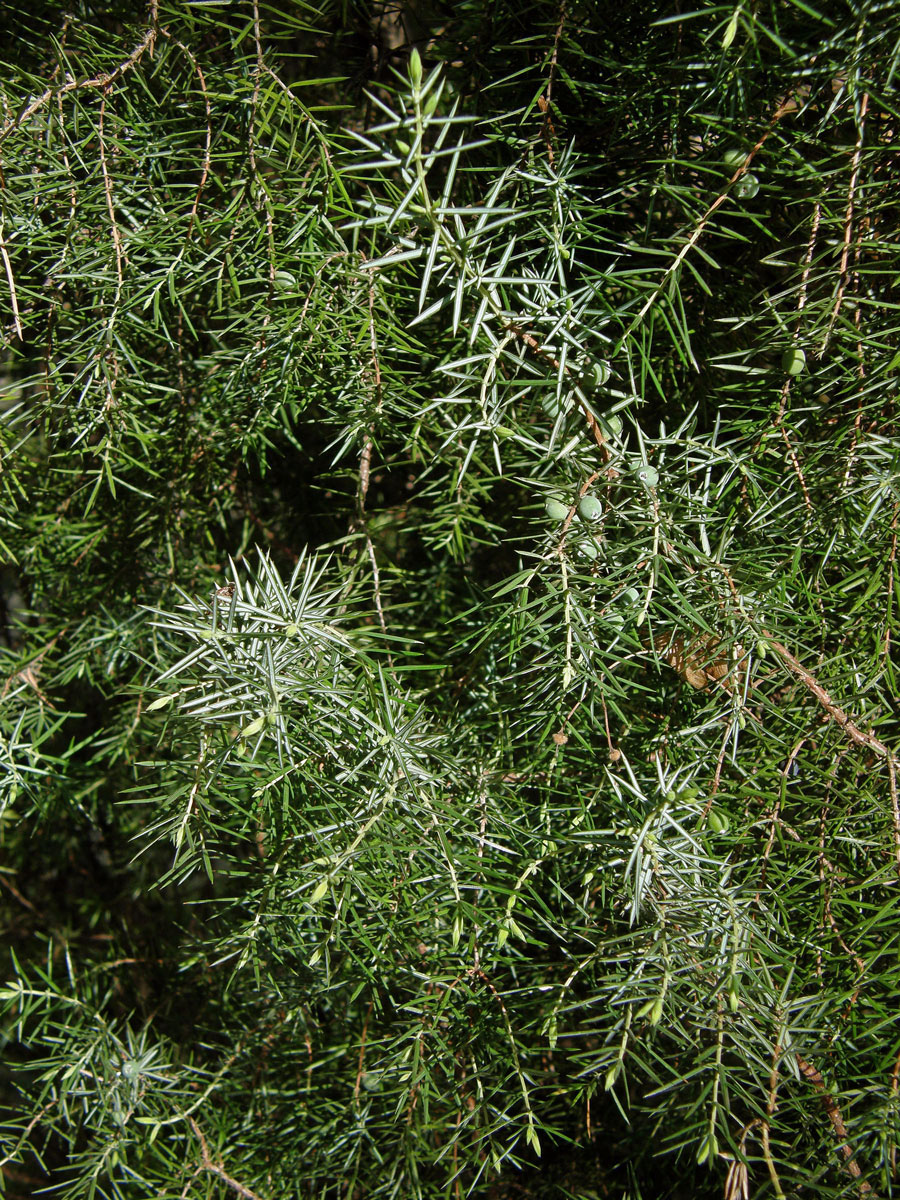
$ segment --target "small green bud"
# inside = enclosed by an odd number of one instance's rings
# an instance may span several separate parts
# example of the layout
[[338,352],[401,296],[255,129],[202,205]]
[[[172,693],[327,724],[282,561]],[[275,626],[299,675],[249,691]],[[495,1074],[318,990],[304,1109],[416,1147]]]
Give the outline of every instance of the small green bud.
[[656,469],[652,466],[646,465],[638,469],[637,476],[640,482],[649,488],[655,487],[659,479],[659,475]]
[[603,506],[600,500],[595,496],[588,494],[580,499],[577,506],[579,515],[582,520],[593,523],[599,521],[603,515]]
[[545,505],[545,509],[548,516],[554,521],[561,521],[565,520],[569,512],[569,507],[555,497],[551,497],[546,500]]
[[743,163],[746,157],[745,151],[737,147],[733,147],[723,152],[722,160],[725,166],[733,168],[738,166]]
[[408,70],[410,83],[413,91],[417,92],[421,87],[423,75],[423,70],[421,58],[418,49],[414,48],[410,56]]
[[609,365],[605,362],[596,362],[581,371],[577,379],[578,386],[586,392],[591,393],[603,386],[609,379],[611,372]]
[[290,623],[285,628],[284,632],[286,637],[296,637],[300,632],[298,624]]
[[697,1163],[701,1165],[708,1159],[716,1160],[719,1152],[719,1148],[717,1140],[714,1134],[711,1131],[703,1140],[697,1153],[696,1159]]
[[804,351],[797,347],[793,347],[786,350],[781,357],[781,366],[783,371],[790,376],[795,376],[799,375],[804,371],[806,363],[806,356]]
[[290,292],[296,288],[296,278],[292,273],[284,270],[278,270],[274,272],[273,284],[276,290],[280,292]]
[[748,172],[737,181],[734,186],[734,195],[739,199],[751,199],[756,196],[759,190],[759,182],[757,177],[753,174]]

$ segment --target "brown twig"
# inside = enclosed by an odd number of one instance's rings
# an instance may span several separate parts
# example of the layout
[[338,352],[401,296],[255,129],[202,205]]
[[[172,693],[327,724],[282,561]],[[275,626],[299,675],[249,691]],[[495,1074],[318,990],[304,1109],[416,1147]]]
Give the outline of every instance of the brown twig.
[[[897,554],[898,538],[897,534],[898,526],[898,516],[900,516],[900,502],[894,504],[893,516],[891,524],[891,547],[887,563],[888,581],[885,611],[889,613],[892,609],[894,593],[894,577]],[[883,659],[886,665],[890,655],[891,630],[890,623],[885,622],[885,629]]]
[[[898,1096],[900,1093],[900,1052],[897,1053],[891,1074],[891,1094],[894,1106],[896,1105]],[[892,1175],[895,1175],[897,1170],[897,1159],[896,1140],[894,1140],[890,1153],[891,1167]]]
[[[567,533],[577,510],[578,501],[569,506],[569,510],[561,526],[556,552],[558,557],[562,557]],[[599,478],[599,472],[593,472],[579,488],[578,496],[579,500],[585,496],[594,482]]]
[[[266,69],[263,54],[259,0],[253,0],[253,24],[256,60],[254,71],[254,87],[251,100],[248,139],[248,155],[252,176],[258,180],[264,196],[265,219],[269,249],[269,274],[270,292],[274,284],[275,275],[274,258],[274,227],[268,193],[259,171],[256,156],[254,141],[254,134],[262,76]],[[268,308],[262,323],[264,328],[271,318]]]
[[31,1119],[14,1145],[8,1139],[7,1144],[10,1148],[8,1153],[0,1160],[0,1168],[6,1167],[8,1163],[12,1163],[20,1148],[25,1145],[32,1130],[42,1119],[47,1112],[59,1102],[54,1098],[40,1109]]
[[197,75],[204,101],[206,120],[206,131],[203,160],[198,188],[191,210],[185,242],[190,242],[201,199],[208,179],[211,166],[212,112],[204,74],[194,54],[184,43],[162,28],[159,32],[181,50],[192,65]]
[[[861,956],[848,945],[838,925],[832,909],[832,877],[835,872],[834,866],[828,858],[825,851],[826,826],[828,810],[827,804],[822,809],[819,825],[819,837],[818,870],[823,900],[823,915],[842,950],[853,963],[858,973],[858,980],[850,997],[847,1007],[842,1015],[845,1021],[858,998],[867,966]],[[834,765],[830,774],[833,778],[840,764],[839,758]],[[826,791],[826,801],[830,793],[831,783]]]
[[662,278],[631,322],[622,336],[622,342],[639,325],[661,295],[670,278],[681,266],[687,256],[699,241],[713,215],[728,199],[732,185],[746,173],[755,157],[770,136],[779,120],[797,107],[793,100],[793,95],[788,95],[781,101],[770,119],[768,127],[735,171],[725,188],[707,208],[688,239],[663,274]]
[[188,1121],[200,1144],[202,1162],[186,1185],[182,1193],[182,1200],[186,1197],[192,1180],[199,1174],[205,1171],[218,1177],[230,1188],[246,1200],[263,1200],[257,1193],[235,1179],[225,1170],[221,1158],[213,1159],[210,1155],[204,1134],[193,1117],[189,1117]]
[[25,124],[36,113],[55,96],[59,96],[80,90],[95,89],[106,90],[123,75],[140,61],[144,54],[149,51],[152,56],[157,34],[158,10],[158,0],[151,0],[149,14],[150,24],[142,40],[129,56],[110,72],[95,76],[87,80],[70,79],[60,88],[49,87],[16,117],[7,120],[0,132],[0,145],[13,132]]
[[[373,385],[375,405],[373,418],[367,429],[360,458],[356,503],[356,511],[350,522],[351,533],[357,529],[363,531],[372,571],[375,607],[382,633],[387,634],[387,625],[382,601],[380,572],[374,546],[365,520],[365,510],[371,475],[372,456],[374,449],[374,436],[375,418],[381,413],[383,405],[383,388],[375,320],[375,279],[373,271],[369,278],[368,299],[368,319]],[[388,659],[392,668],[393,664],[389,652]]]
[[783,425],[781,425],[780,430],[783,439],[787,448],[790,461],[800,484],[805,506],[810,514],[814,511],[810,496],[802,470],[795,450]]
[[[506,329],[517,337],[533,351],[537,356],[546,360],[552,367],[558,371],[561,365],[560,360],[550,352],[528,331],[523,329],[511,320],[505,323]],[[599,423],[587,404],[578,399],[577,401],[592,435],[599,449],[604,462],[610,462],[611,456],[606,440]]]
[[25,907],[37,915],[38,911],[34,904],[21,894],[21,892],[0,872],[0,882],[14,897],[18,901]]
[[847,270],[851,244],[856,190],[858,182],[861,157],[869,98],[868,93],[863,93],[860,104],[860,111],[858,125],[858,134],[851,163],[851,172],[845,214],[842,250],[840,264],[839,280],[834,307],[820,349],[821,355],[826,349],[841,308],[848,276]]
[[836,703],[828,692],[810,671],[806,669],[784,645],[775,639],[764,629],[763,634],[769,647],[775,652],[794,677],[798,679],[815,697],[831,718],[847,735],[856,744],[870,749],[892,766],[896,766],[900,761],[887,746],[873,734],[863,731],[844,709]]
[[542,134],[546,147],[549,166],[553,169],[555,162],[554,140],[557,135],[553,124],[551,112],[552,90],[555,76],[558,66],[559,46],[567,14],[565,0],[559,8],[559,19],[556,30],[550,60],[550,66],[547,85],[545,94],[539,95],[537,103],[543,117],[542,126]]
[[[760,634],[791,673],[815,697],[831,718],[845,733],[854,744],[868,748],[896,768],[900,763],[900,759],[879,739],[873,734],[865,732],[840,705],[836,703],[827,690],[808,669],[804,667],[790,651],[763,627]],[[746,614],[739,591],[728,568],[721,564],[715,564],[724,576],[735,601],[738,612],[746,624],[753,629],[752,621]]]
[[859,1193],[875,1195],[870,1185],[861,1178],[862,1173],[848,1142],[848,1133],[839,1106],[827,1089],[820,1072],[801,1055],[797,1052],[796,1057],[798,1066],[802,1074],[812,1085],[819,1095],[822,1105],[839,1141],[838,1149],[844,1160],[844,1168],[850,1176],[859,1181]]
[[[104,130],[107,96],[107,89],[104,89],[101,100],[99,115],[98,134],[100,163],[110,227],[115,251],[117,283],[113,306],[107,332],[111,332],[116,319],[124,285],[124,254],[116,217],[111,176],[108,169]],[[111,349],[112,377],[106,376],[108,395],[106,407],[111,410],[115,404],[115,386],[118,376],[118,356]]]
[[[481,881],[487,822],[487,798],[484,775],[482,777],[479,792],[480,815],[478,845],[477,853],[478,867],[475,877]],[[481,892],[480,887],[476,887],[473,905],[472,920],[474,929],[473,946],[473,964],[475,968],[480,968],[480,944],[479,939],[480,929],[477,923],[478,903]]]
[[[794,339],[796,343],[800,331],[801,315],[806,303],[811,265],[821,217],[821,203],[817,200],[814,205],[810,234],[805,255],[797,306]],[[774,421],[775,428],[780,426],[785,413],[792,380],[791,376],[786,376],[782,387],[780,405]]]

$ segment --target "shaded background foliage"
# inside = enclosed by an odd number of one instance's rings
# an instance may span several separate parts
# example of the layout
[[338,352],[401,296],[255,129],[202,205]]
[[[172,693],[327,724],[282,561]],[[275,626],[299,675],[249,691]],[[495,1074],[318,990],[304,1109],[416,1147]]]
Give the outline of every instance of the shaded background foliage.
[[896,269],[897,10],[894,5],[713,4],[686,15],[647,4],[483,4],[456,4],[12,6],[7,12],[1,141],[3,278],[0,781],[4,962],[2,1178],[14,1197],[53,1183],[67,1195],[619,1196],[891,1194],[895,1186],[900,1038],[895,1027],[900,833],[896,780]]

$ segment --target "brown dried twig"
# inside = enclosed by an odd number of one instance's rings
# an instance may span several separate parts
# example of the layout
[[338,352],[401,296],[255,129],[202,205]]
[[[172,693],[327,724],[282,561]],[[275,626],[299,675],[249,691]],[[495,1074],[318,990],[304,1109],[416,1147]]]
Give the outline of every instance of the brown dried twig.
[[[387,625],[382,601],[380,572],[373,542],[365,521],[365,506],[370,483],[372,458],[374,447],[374,419],[381,412],[383,404],[383,388],[375,320],[375,280],[373,271],[369,278],[368,299],[368,320],[375,406],[373,419],[366,432],[360,461],[355,513],[350,522],[351,532],[358,528],[363,531],[372,572],[374,604],[382,632],[387,635]],[[393,666],[390,653],[388,653],[389,664]]]
[[784,645],[775,639],[764,629],[763,634],[769,647],[774,651],[788,669],[815,697],[831,718],[847,735],[856,744],[871,750],[893,767],[897,766],[900,761],[889,748],[874,735],[863,730],[859,726],[843,708],[835,701],[824,687],[808,669],[804,667]]
[[197,75],[205,106],[206,126],[204,151],[199,184],[191,210],[185,242],[190,242],[200,203],[209,175],[211,167],[212,111],[204,74],[194,54],[184,43],[162,28],[159,33],[168,39],[184,53]]
[[862,1173],[849,1144],[847,1130],[839,1106],[828,1090],[818,1069],[807,1061],[803,1056],[797,1053],[796,1060],[801,1073],[812,1085],[819,1095],[822,1105],[839,1141],[838,1149],[844,1160],[844,1168],[850,1176],[859,1181],[858,1189],[861,1194],[876,1195],[870,1185],[861,1178]]
[[848,277],[848,266],[853,226],[856,190],[858,182],[869,98],[868,93],[863,93],[860,103],[860,111],[858,125],[858,133],[851,162],[851,172],[846,205],[838,287],[833,310],[820,349],[820,354],[826,350],[842,305]]
[[221,1158],[213,1159],[209,1152],[205,1136],[193,1117],[189,1117],[188,1121],[195,1135],[200,1142],[201,1158],[200,1164],[186,1184],[182,1192],[182,1200],[186,1198],[191,1183],[196,1176],[204,1172],[217,1176],[231,1189],[246,1200],[263,1200],[259,1195],[233,1177],[225,1170]]
[[60,96],[76,91],[94,89],[106,90],[123,75],[138,63],[145,53],[150,52],[151,56],[157,39],[158,0],[151,0],[149,14],[150,24],[142,40],[127,58],[111,71],[85,80],[70,79],[59,88],[49,87],[14,118],[8,119],[0,130],[0,145],[12,133],[23,125],[55,96]]
[[107,94],[105,89],[101,101],[99,116],[98,134],[100,163],[105,196],[116,260],[117,285],[114,312],[120,300],[124,279],[123,265],[124,261],[124,254],[116,217],[111,176],[108,168],[105,137],[104,135]]
[[[851,717],[831,696],[827,690],[816,678],[781,642],[776,639],[763,626],[761,636],[794,677],[815,697],[830,717],[856,745],[868,748],[896,769],[900,764],[900,760],[889,747],[873,734],[865,731]],[[749,628],[754,628],[751,618],[747,616],[739,591],[728,568],[720,564],[714,564],[722,571],[736,604],[737,611]]]
[[[798,337],[800,328],[801,316],[807,300],[809,276],[821,217],[821,203],[817,200],[814,205],[810,234],[804,259],[797,305],[794,339]],[[786,375],[782,388],[779,408],[773,424],[776,428],[780,426],[784,416],[791,387],[792,377]]]
[[779,120],[789,113],[795,111],[797,106],[792,93],[781,101],[770,119],[768,127],[732,175],[725,188],[708,207],[698,222],[690,236],[665,271],[660,281],[631,322],[623,336],[623,340],[640,324],[661,295],[669,280],[679,269],[687,256],[699,241],[713,215],[728,199],[732,185],[747,172],[753,160],[770,136]]

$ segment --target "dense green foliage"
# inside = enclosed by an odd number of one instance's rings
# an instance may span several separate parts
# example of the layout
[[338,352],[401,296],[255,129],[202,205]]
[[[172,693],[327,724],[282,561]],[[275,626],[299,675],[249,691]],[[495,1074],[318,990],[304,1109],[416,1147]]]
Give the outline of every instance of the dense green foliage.
[[685,13],[648,3],[373,3],[195,3],[32,5],[7,6],[0,137],[3,359],[0,363],[0,892],[2,899],[0,1162],[12,1198],[52,1185],[65,1197],[718,1197],[895,1194],[900,1115],[900,837],[897,680],[898,364],[898,12],[891,5],[764,0]]

